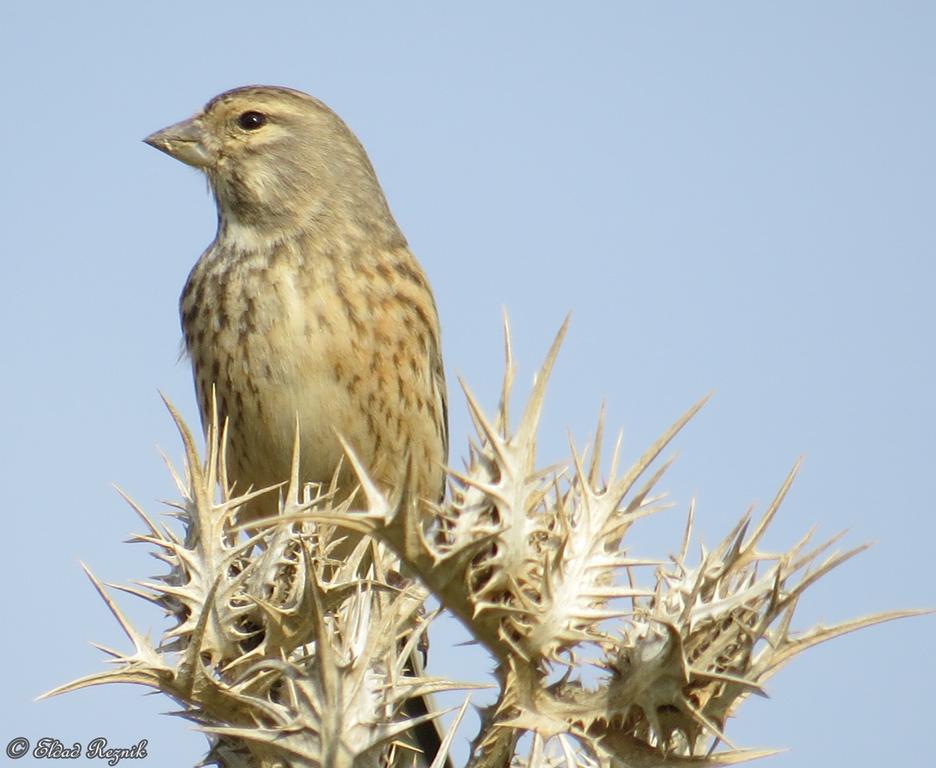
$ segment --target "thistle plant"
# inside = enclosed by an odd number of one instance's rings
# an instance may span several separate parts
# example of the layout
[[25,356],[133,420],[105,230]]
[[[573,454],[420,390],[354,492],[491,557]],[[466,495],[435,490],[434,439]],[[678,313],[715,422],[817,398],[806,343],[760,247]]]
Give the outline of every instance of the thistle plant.
[[[547,382],[565,332],[562,326],[516,426],[511,425],[509,405],[514,373],[508,332],[502,394],[492,419],[464,386],[476,433],[464,471],[449,470],[449,495],[439,505],[414,497],[406,482],[391,496],[374,484],[349,445],[345,451],[361,485],[357,494],[338,503],[337,489],[301,484],[297,442],[291,477],[280,487],[235,494],[226,476],[223,426],[210,422],[203,459],[184,420],[169,406],[185,447],[185,470],[172,471],[182,499],[171,509],[182,529],[157,523],[129,498],[147,531],[132,540],[152,546],[169,570],[157,580],[115,587],[160,606],[171,622],[157,646],[132,627],[100,581],[88,574],[134,646],[129,653],[103,648],[115,666],[53,690],[47,696],[103,683],[140,683],[168,694],[208,736],[212,747],[205,762],[227,767],[404,765],[418,761],[409,734],[439,713],[412,714],[406,702],[438,692],[474,687],[468,683],[430,677],[419,667],[420,648],[433,615],[424,610],[429,595],[458,618],[495,660],[496,701],[482,711],[481,728],[472,740],[469,767],[729,765],[772,753],[737,747],[726,733],[727,723],[750,694],[762,695],[764,683],[799,652],[842,634],[921,611],[892,611],[798,633],[792,630],[796,605],[808,587],[866,547],[833,552],[838,537],[814,545],[810,532],[783,554],[764,553],[761,542],[796,474],[795,466],[759,521],[747,512],[717,546],[692,558],[693,506],[678,551],[665,563],[632,556],[627,545],[631,527],[665,507],[656,486],[670,465],[657,457],[704,403],[696,403],[630,466],[621,470],[621,438],[615,444],[606,478],[602,472],[603,416],[599,420],[590,451],[572,449],[568,467],[537,467],[536,438]],[[281,514],[243,530],[236,523],[238,508],[260,493],[279,493]],[[443,766],[466,700],[431,768]]]

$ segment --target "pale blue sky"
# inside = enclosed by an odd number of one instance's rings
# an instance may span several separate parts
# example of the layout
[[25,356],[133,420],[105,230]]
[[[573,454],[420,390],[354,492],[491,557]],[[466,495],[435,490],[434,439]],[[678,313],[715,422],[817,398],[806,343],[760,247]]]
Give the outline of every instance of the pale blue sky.
[[[513,320],[521,393],[567,311],[574,317],[549,395],[540,451],[545,462],[564,456],[567,429],[584,442],[604,397],[611,430],[625,429],[625,454],[632,459],[689,404],[713,388],[716,396],[677,442],[680,458],[663,483],[679,507],[632,533],[631,552],[656,557],[675,547],[686,502],[696,493],[700,536],[712,544],[753,501],[764,505],[801,453],[807,461],[767,544],[779,550],[816,522],[824,536],[848,527],[851,545],[873,539],[877,546],[827,579],[803,600],[800,627],[890,608],[936,606],[934,501],[936,213],[936,5],[925,2],[470,3],[457,10],[427,3],[15,2],[4,3],[0,32],[5,108],[0,124],[3,151],[4,293],[0,316],[5,335],[0,452],[7,523],[2,740],[49,735],[84,743],[101,734],[117,746],[150,739],[148,766],[191,765],[204,753],[204,740],[180,719],[157,716],[174,705],[134,687],[92,690],[37,704],[34,695],[103,665],[88,641],[127,646],[79,568],[79,558],[111,582],[148,577],[160,569],[142,548],[119,544],[140,526],[108,484],[116,481],[151,511],[173,492],[155,446],[179,456],[177,438],[156,393],[160,388],[197,424],[187,363],[178,363],[177,297],[190,266],[214,234],[214,206],[199,175],[140,143],[143,135],[188,115],[221,90],[248,83],[283,84],[317,94],[344,117],[368,148],[397,218],[432,280],[441,312],[451,393],[453,462],[464,456],[468,421],[454,377],[463,375],[488,407],[495,404],[501,364],[500,311],[506,306]],[[770,700],[749,702],[727,731],[741,745],[790,747],[766,766],[930,766],[936,680],[936,619],[930,617],[875,628],[808,653],[769,683]],[[489,665],[480,651],[447,649],[458,632],[442,623],[433,636],[434,671],[481,677]],[[157,613],[122,599],[131,616],[155,633],[163,626]]]

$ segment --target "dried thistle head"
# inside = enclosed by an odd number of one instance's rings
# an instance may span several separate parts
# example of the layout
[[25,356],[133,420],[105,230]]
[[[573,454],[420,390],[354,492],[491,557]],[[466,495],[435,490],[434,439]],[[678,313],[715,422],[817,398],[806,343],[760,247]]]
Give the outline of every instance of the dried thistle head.
[[430,512],[407,495],[386,500],[349,451],[368,500],[368,512],[355,515],[354,525],[390,544],[435,595],[498,660],[499,700],[483,714],[483,728],[474,745],[476,765],[498,766],[511,757],[523,734],[534,734],[534,748],[524,764],[540,763],[649,765],[728,764],[770,753],[736,748],[724,733],[726,722],[751,693],[761,694],[764,681],[800,651],[848,631],[916,613],[899,610],[798,634],[791,632],[793,614],[800,596],[814,582],[864,548],[827,554],[837,537],[808,550],[810,534],[784,554],[768,554],[757,549],[795,475],[795,468],[754,530],[748,513],[718,547],[690,563],[692,511],[681,548],[669,566],[629,555],[627,536],[633,524],[663,508],[654,490],[670,462],[653,469],[656,458],[705,402],[690,407],[630,468],[620,472],[620,438],[615,448],[608,477],[601,478],[602,418],[598,425],[589,462],[572,446],[570,466],[543,470],[535,466],[536,436],[547,381],[565,330],[563,325],[537,378],[517,428],[511,428],[507,406],[513,379],[509,334],[503,391],[496,417],[488,418],[466,387],[466,395],[477,433],[465,471],[450,470],[451,498]]
[[170,405],[186,449],[186,472],[173,472],[182,500],[173,506],[183,534],[156,523],[131,500],[148,531],[132,540],[151,545],[169,570],[156,580],[118,588],[161,606],[172,622],[157,646],[133,628],[97,579],[87,572],[135,647],[129,654],[103,648],[117,665],[112,670],[91,675],[54,690],[49,695],[105,683],[138,683],[163,691],[182,706],[181,715],[196,722],[211,738],[212,748],[205,762],[226,766],[347,766],[407,764],[408,732],[436,714],[413,718],[403,711],[407,700],[457,686],[425,676],[411,664],[429,622],[421,610],[427,594],[418,584],[400,575],[397,561],[384,546],[363,538],[348,552],[343,531],[332,525],[294,519],[302,513],[343,514],[350,502],[334,505],[334,489],[301,488],[298,475],[298,446],[292,476],[280,502],[281,518],[246,534],[235,525],[239,507],[257,495],[278,489],[232,496],[226,478],[223,441],[214,423],[209,431],[207,457],[202,464],[187,426]]

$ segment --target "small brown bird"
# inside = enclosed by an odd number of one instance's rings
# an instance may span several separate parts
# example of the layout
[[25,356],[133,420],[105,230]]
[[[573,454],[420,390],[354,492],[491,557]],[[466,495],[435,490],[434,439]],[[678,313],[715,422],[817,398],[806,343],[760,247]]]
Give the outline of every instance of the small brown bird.
[[[307,482],[329,483],[344,454],[336,435],[347,440],[378,482],[390,491],[400,481],[408,451],[417,470],[415,494],[437,502],[444,492],[444,467],[447,457],[447,412],[438,318],[430,285],[393,218],[365,150],[343,121],[323,103],[297,90],[252,85],[222,93],[192,118],[152,134],[145,142],[206,173],[217,202],[219,221],[216,238],[196,263],[182,293],[180,307],[186,348],[191,359],[203,423],[209,418],[212,386],[216,388],[220,420],[228,419],[230,476],[240,491],[272,485],[288,479],[297,415],[301,441],[301,478]],[[253,504],[249,518],[276,513],[276,496],[270,493]],[[345,461],[339,486],[353,488],[354,476]]]
[[[239,492],[273,485],[289,478],[297,417],[300,430],[301,480],[328,484],[340,465],[339,488],[349,494],[356,483],[337,436],[342,435],[384,490],[391,491],[402,481],[408,454],[416,468],[414,494],[435,502],[444,494],[444,466],[447,459],[447,410],[437,311],[429,284],[395,222],[365,150],[343,121],[323,103],[299,91],[279,87],[249,86],[222,93],[191,118],[150,135],[145,142],[206,173],[218,207],[218,234],[191,271],[179,302],[186,349],[191,359],[203,425],[210,419],[212,386],[216,388],[220,420],[228,419],[228,474]],[[417,742],[430,761],[439,747],[439,736],[432,722],[417,730]],[[278,510],[275,493],[252,501],[246,520],[273,515]],[[426,712],[424,703],[410,701],[408,708],[413,716]]]

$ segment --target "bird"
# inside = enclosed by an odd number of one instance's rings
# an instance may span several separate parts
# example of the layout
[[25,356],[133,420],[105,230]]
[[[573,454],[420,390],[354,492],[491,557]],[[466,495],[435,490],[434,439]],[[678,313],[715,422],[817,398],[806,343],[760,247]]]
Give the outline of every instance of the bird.
[[[179,301],[184,344],[192,365],[202,422],[208,424],[214,387],[220,424],[227,420],[229,476],[239,489],[268,487],[288,479],[298,417],[302,480],[328,485],[340,464],[339,487],[351,488],[355,481],[338,436],[347,442],[375,480],[387,490],[398,486],[409,455],[416,470],[414,496],[438,502],[444,492],[444,468],[448,451],[447,409],[438,313],[428,280],[392,215],[372,165],[361,143],[333,110],[304,92],[273,86],[246,86],[221,93],[191,118],[149,135],[144,142],[205,172],[218,207],[217,235],[192,268]],[[276,513],[275,494],[266,494],[249,507],[250,518]]]
[[[409,469],[410,495],[434,503],[444,496],[448,441],[447,399],[441,350],[439,316],[430,284],[394,218],[364,147],[342,119],[321,101],[299,90],[252,84],[214,96],[196,115],[147,136],[145,143],[205,173],[217,207],[217,232],[188,275],[179,304],[185,351],[190,359],[203,427],[207,429],[216,403],[218,424],[227,424],[227,472],[235,490],[261,489],[289,478],[297,429],[300,448],[300,480],[327,486],[336,478],[339,495],[351,495],[357,483],[341,442],[346,442],[380,488],[389,493],[399,488]],[[240,511],[239,522],[255,521],[278,513],[276,494],[256,496]],[[438,730],[430,723],[415,736],[430,761],[440,746]]]

